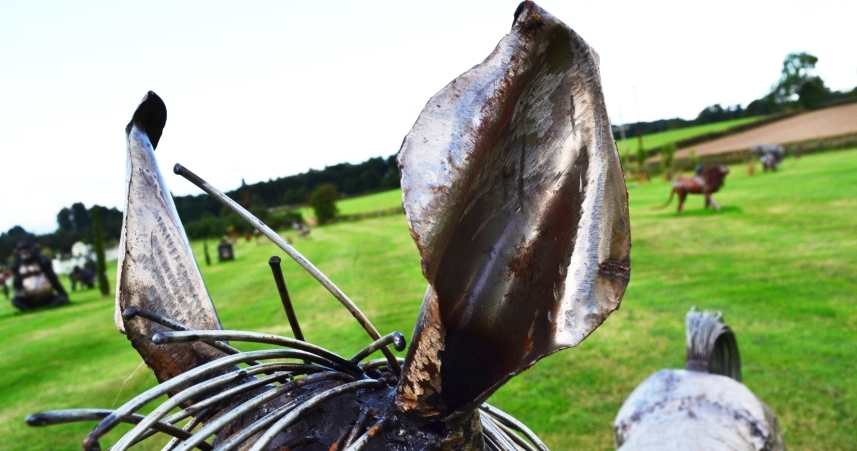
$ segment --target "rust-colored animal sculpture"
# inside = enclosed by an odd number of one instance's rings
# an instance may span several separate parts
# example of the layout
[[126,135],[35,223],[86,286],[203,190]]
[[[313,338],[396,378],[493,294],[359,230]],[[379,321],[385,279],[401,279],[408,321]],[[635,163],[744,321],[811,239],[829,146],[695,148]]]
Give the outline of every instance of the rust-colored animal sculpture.
[[673,182],[669,198],[665,204],[654,209],[661,209],[666,208],[672,201],[674,195],[678,195],[678,204],[677,211],[682,213],[684,203],[688,194],[702,194],[705,198],[705,208],[711,206],[716,210],[720,210],[719,204],[712,198],[712,194],[720,190],[724,184],[725,178],[729,172],[729,168],[724,165],[716,165],[705,168],[698,175],[688,178],[680,177]]
[[[532,2],[524,2],[516,10],[512,29],[487,59],[456,79],[430,99],[399,150],[404,208],[428,285],[406,358],[396,358],[389,346],[404,350],[404,338],[398,331],[382,336],[347,296],[276,233],[190,171],[177,164],[174,170],[249,220],[332,293],[364,327],[372,343],[349,359],[304,341],[275,258],[270,262],[295,338],[222,329],[153,154],[166,122],[166,105],[152,92],[145,97],[127,128],[128,161],[125,214],[119,261],[116,322],[161,383],[115,410],[73,410],[36,414],[27,419],[32,426],[93,419],[99,423],[84,440],[85,450],[99,450],[102,437],[123,421],[137,424],[110,449],[122,451],[158,433],[174,437],[165,449],[320,450],[546,450],[537,437],[518,421],[484,402],[504,383],[545,356],[580,343],[618,307],[630,277],[630,226],[625,185],[603,98],[595,52],[574,31]],[[270,343],[278,348],[241,353],[226,341]],[[144,416],[138,411],[164,394],[171,396]],[[365,360],[376,350],[385,354],[383,359]]]
[[686,318],[686,333],[687,361],[686,370],[662,370],[649,377],[636,388],[621,407],[614,423],[616,447],[621,451],[654,450],[712,450],[783,451],[785,448],[774,413],[745,386],[741,382],[741,366],[736,339],[731,329],[722,322],[720,313],[700,312],[691,309]]

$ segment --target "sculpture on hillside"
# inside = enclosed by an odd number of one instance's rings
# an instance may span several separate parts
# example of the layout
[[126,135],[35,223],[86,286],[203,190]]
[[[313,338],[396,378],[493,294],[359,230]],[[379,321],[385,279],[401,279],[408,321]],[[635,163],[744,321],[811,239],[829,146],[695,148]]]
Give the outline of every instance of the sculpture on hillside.
[[764,172],[772,171],[776,171],[781,164],[785,154],[785,151],[783,146],[779,144],[757,144],[750,149],[752,154],[760,155],[760,161],[763,166]]
[[51,259],[39,253],[38,245],[30,237],[24,237],[19,240],[16,245],[17,258],[12,264],[10,269],[13,276],[14,295],[11,302],[18,310],[26,311],[45,306],[58,306],[69,302],[68,296],[53,269]]
[[[316,449],[320,450],[547,449],[523,424],[484,402],[503,383],[549,354],[579,344],[618,307],[630,276],[630,226],[625,185],[601,90],[597,55],[573,30],[531,2],[523,2],[516,10],[512,29],[487,59],[453,81],[429,100],[399,151],[404,207],[428,285],[406,358],[396,358],[388,346],[404,350],[404,337],[396,331],[382,337],[352,301],[275,232],[179,164],[174,170],[243,216],[324,285],[362,325],[373,342],[350,360],[304,341],[281,275],[278,259],[270,262],[295,338],[222,330],[153,154],[166,121],[166,107],[151,91],[140,104],[127,128],[128,158],[127,196],[119,259],[116,323],[162,383],[117,409],[46,412],[29,417],[32,426],[93,419],[100,422],[84,440],[85,450],[100,449],[99,440],[120,422],[137,423],[111,449],[121,451],[159,432],[176,437],[167,449]],[[225,342],[253,341],[282,346],[271,350],[240,352]],[[172,397],[143,417],[137,411],[164,393]],[[364,360],[380,349],[384,359]]]
[[678,195],[678,203],[677,212],[681,213],[683,210],[683,205],[688,194],[702,194],[705,198],[705,208],[712,206],[715,210],[719,211],[720,207],[711,195],[721,189],[729,172],[729,168],[724,165],[716,165],[705,168],[698,168],[696,176],[688,178],[680,177],[673,182],[671,191],[668,200],[664,205],[653,208],[656,210],[662,209],[668,206],[671,202],[674,195]]
[[691,309],[686,318],[687,370],[661,370],[642,382],[627,399],[620,410],[614,423],[616,447],[621,451],[664,449],[687,450],[693,449],[704,450],[758,450],[781,451],[785,448],[774,413],[745,386],[741,382],[741,366],[736,339],[731,329],[722,322],[720,313],[700,312]]

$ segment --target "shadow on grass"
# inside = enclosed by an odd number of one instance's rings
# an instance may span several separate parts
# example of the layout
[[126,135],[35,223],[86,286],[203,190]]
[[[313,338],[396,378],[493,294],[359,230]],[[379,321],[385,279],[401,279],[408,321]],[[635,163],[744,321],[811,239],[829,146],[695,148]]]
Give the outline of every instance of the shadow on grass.
[[735,205],[728,205],[726,206],[722,206],[720,211],[717,211],[712,208],[697,208],[685,209],[685,211],[681,213],[673,212],[670,216],[681,218],[695,217],[714,216],[741,214],[743,213],[743,209],[739,206]]

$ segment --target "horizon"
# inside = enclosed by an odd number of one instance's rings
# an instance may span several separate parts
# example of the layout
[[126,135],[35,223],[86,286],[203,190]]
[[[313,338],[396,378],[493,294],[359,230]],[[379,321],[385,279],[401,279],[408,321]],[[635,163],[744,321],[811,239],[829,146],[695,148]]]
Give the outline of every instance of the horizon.
[[[179,161],[225,192],[239,187],[242,179],[251,184],[339,164],[392,156],[429,98],[449,82],[485,58],[508,31],[517,2],[436,2],[429,4],[321,2],[310,5],[263,2],[237,6],[227,3],[152,3],[139,12],[132,6],[95,1],[73,4],[29,3],[0,5],[0,55],[6,63],[0,71],[0,139],[6,171],[0,179],[1,232],[17,224],[35,235],[56,231],[56,213],[75,202],[122,209],[124,189],[124,127],[143,95],[151,89],[164,98],[170,115],[157,154],[169,188],[177,196],[201,194],[199,190],[169,171]],[[549,0],[537,3],[583,36],[600,55],[602,81],[611,121],[616,124],[674,118],[693,119],[704,107],[744,105],[767,94],[780,75],[784,56],[805,50],[819,58],[816,72],[830,89],[844,91],[857,87],[857,62],[850,47],[849,21],[857,12],[857,3],[837,0],[770,2],[724,2],[690,8],[680,2],[603,2],[595,4]]]

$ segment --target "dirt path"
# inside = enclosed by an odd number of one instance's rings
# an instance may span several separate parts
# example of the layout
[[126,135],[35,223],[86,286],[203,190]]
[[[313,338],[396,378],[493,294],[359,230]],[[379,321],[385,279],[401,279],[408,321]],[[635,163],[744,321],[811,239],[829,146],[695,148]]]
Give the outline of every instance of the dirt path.
[[[824,137],[834,136],[857,132],[857,103],[846,105],[806,113],[764,126],[691,147],[698,156],[713,154],[737,150],[748,149],[756,144],[765,143],[777,143],[782,144]],[[690,149],[684,149],[676,152],[676,157],[680,158],[688,155]]]

